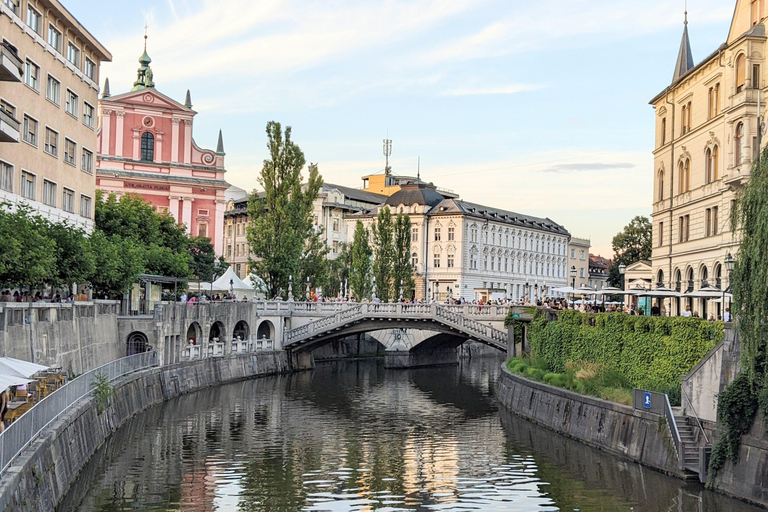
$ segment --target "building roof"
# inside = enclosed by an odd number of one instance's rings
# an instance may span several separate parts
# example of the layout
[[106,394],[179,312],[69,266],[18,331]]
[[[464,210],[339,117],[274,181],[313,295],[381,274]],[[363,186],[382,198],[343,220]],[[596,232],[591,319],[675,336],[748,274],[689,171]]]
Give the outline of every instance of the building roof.
[[381,204],[387,199],[387,195],[378,194],[362,190],[330,183],[323,183],[323,190],[328,190],[335,189],[344,194],[348,198],[352,200],[370,203],[370,204],[375,205]]
[[570,235],[568,231],[562,226],[547,218],[540,218],[478,204],[456,199],[450,199],[465,215],[485,219],[490,219],[512,225],[522,227],[530,228],[547,231],[563,235]]
[[676,63],[672,82],[674,83],[687,73],[691,69],[694,67],[694,63],[691,50],[687,27],[687,11],[684,24],[684,30]]
[[444,196],[438,192],[434,186],[420,182],[421,183],[415,183],[411,182],[401,185],[401,189],[390,196],[386,198],[385,204],[390,206],[405,205],[425,205],[433,207],[445,200]]

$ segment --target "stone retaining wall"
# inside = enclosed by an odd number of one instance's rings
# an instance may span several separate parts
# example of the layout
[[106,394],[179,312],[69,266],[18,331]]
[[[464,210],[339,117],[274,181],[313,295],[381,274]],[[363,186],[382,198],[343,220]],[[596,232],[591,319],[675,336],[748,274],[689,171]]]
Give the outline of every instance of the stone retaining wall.
[[579,394],[560,388],[529,380],[511,373],[504,366],[500,378],[498,396],[500,403],[515,414],[569,437],[623,458],[631,460],[675,476],[684,477],[674,452],[674,445],[660,416],[636,410],[630,407]]
[[125,376],[114,383],[115,395],[106,410],[99,412],[95,398],[83,400],[49,426],[14,463],[0,481],[0,510],[11,512],[47,512],[52,510],[63,497],[85,463],[113,432],[134,415],[151,406],[188,392],[229,382],[288,371],[287,355],[281,351],[230,356],[225,358],[209,358],[152,369]]

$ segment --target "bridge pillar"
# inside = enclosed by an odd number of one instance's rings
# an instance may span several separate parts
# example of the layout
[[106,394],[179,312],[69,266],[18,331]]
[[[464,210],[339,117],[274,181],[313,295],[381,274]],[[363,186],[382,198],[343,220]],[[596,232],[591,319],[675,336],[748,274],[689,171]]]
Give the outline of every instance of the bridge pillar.
[[297,371],[310,370],[315,368],[315,363],[313,355],[311,351],[299,351],[301,352],[288,351],[288,357],[290,366],[293,371]]
[[392,369],[404,369],[422,367],[450,365],[454,365],[458,364],[458,352],[456,348],[452,347],[440,347],[429,350],[386,350],[384,360],[384,367]]

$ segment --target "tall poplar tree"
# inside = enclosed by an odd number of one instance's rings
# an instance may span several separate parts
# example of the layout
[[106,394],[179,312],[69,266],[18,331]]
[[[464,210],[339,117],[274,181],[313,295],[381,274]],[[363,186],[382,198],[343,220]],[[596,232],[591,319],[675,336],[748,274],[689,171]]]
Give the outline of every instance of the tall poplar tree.
[[359,219],[356,224],[353,241],[351,248],[351,269],[349,277],[349,283],[352,295],[359,301],[370,296],[371,290],[371,261],[372,251],[369,242],[369,231]]
[[289,276],[293,276],[295,286],[302,270],[309,272],[309,259],[304,257],[315,245],[318,234],[313,230],[312,215],[313,203],[322,184],[322,179],[315,164],[308,165],[308,181],[303,187],[301,171],[306,162],[303,152],[291,139],[291,127],[286,127],[284,133],[279,122],[270,121],[267,125],[269,159],[265,160],[257,182],[265,189],[262,195],[254,191],[250,196],[248,206],[249,223],[247,238],[251,251],[249,262],[252,272],[265,282],[269,296],[286,296]]
[[394,257],[393,262],[393,278],[396,296],[399,298],[400,290],[401,286],[403,290],[403,297],[408,298],[412,298],[415,284],[413,277],[413,270],[411,262],[411,224],[409,215],[401,213],[397,215],[394,227],[393,240]]
[[374,255],[373,274],[376,280],[376,294],[381,300],[385,302],[392,298],[394,260],[393,227],[392,218],[389,207],[386,206],[378,212],[377,220],[373,224],[372,231]]

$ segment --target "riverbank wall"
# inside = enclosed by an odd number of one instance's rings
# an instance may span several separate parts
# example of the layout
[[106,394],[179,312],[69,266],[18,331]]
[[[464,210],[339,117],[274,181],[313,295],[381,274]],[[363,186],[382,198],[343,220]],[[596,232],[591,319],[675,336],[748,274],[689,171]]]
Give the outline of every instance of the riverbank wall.
[[662,417],[626,406],[583,395],[542,383],[529,380],[512,373],[503,366],[499,382],[498,399],[503,406],[517,415],[561,434],[622,458],[633,461],[674,476],[685,478],[685,474],[679,467],[672,440]]
[[101,410],[95,397],[80,401],[49,425],[15,461],[0,481],[0,510],[10,512],[50,512],[59,503],[88,460],[110,435],[133,416],[151,406],[184,394],[205,388],[256,377],[288,372],[289,367],[285,351],[276,351],[203,359],[155,368],[124,376],[113,383],[115,394],[105,409]]

